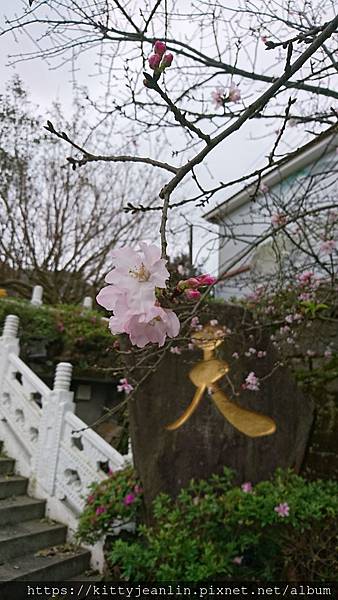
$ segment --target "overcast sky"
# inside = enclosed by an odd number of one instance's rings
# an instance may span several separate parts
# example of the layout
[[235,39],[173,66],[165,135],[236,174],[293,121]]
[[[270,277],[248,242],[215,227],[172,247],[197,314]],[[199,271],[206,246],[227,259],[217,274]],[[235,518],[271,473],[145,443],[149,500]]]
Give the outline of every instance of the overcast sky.
[[[0,92],[5,90],[6,82],[15,73],[19,74],[30,93],[33,101],[40,105],[40,114],[46,114],[53,100],[58,99],[66,111],[70,111],[73,95],[73,86],[70,68],[68,64],[55,70],[53,63],[49,65],[41,59],[9,66],[8,56],[34,49],[33,44],[26,35],[20,34],[15,38],[8,36],[0,38],[0,71],[1,75]],[[220,148],[213,152],[212,159],[212,170],[215,181],[231,179],[239,176],[260,165],[271,147],[271,135],[267,136],[266,126],[260,121],[250,121],[236,134],[227,140]],[[95,97],[95,87],[100,85],[99,81],[91,76],[93,70],[92,57],[82,60],[82,68],[78,75],[81,83],[90,84],[91,94]],[[5,16],[11,17],[22,12],[22,6],[28,2],[21,0],[1,0],[1,19]],[[216,252],[209,262],[209,269],[215,271],[217,263]],[[198,208],[198,215],[194,210],[194,222],[207,224],[199,219],[203,211]],[[289,137],[291,144],[295,142],[298,132],[290,132]],[[195,253],[203,241],[195,238]],[[184,234],[181,241],[185,247]],[[196,229],[196,238],[200,236]]]

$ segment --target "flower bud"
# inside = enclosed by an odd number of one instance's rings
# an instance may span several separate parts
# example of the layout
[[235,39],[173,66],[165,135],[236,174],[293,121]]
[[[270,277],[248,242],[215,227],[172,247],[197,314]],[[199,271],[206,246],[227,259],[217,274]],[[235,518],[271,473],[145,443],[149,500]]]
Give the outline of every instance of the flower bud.
[[170,67],[172,63],[173,59],[174,58],[172,53],[168,53],[166,54],[165,54],[162,60],[162,66],[166,68],[166,67]]
[[166,51],[166,45],[164,42],[157,40],[154,45],[153,49],[154,53],[162,57]]
[[196,300],[200,298],[201,297],[201,293],[198,290],[194,289],[187,289],[185,292],[186,298],[189,300]]
[[200,286],[206,286],[214,284],[216,282],[217,278],[212,276],[208,274],[206,274],[197,277],[199,287]]
[[161,61],[161,57],[157,54],[152,54],[148,59],[149,67],[153,70],[157,69],[159,66]]

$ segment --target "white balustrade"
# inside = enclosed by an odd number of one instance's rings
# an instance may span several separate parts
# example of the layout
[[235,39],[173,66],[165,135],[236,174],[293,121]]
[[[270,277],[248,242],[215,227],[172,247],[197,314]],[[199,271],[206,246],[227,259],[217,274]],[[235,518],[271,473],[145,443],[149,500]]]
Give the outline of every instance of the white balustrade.
[[0,437],[4,442],[6,451],[17,460],[19,472],[30,478],[35,494],[47,499],[53,508],[51,516],[58,514],[68,526],[67,513],[73,515],[72,524],[82,508],[90,483],[105,479],[109,470],[115,471],[123,468],[131,459],[131,452],[126,456],[121,455],[74,414],[73,393],[70,389],[72,372],[72,365],[68,363],[58,363],[56,370],[53,389],[44,384],[19,357],[19,342],[17,336],[19,321],[15,315],[9,315],[6,320],[0,344]]

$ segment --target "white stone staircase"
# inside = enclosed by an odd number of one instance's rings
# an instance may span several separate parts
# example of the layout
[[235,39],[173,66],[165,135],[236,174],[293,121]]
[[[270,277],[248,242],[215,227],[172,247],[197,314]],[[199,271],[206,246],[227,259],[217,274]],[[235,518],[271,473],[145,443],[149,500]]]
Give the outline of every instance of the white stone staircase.
[[[69,363],[61,363],[57,366],[53,389],[49,389],[29,368],[19,357],[18,317],[10,314],[6,319],[0,343],[0,439],[3,443],[4,454],[0,459],[0,581],[5,580],[10,572],[14,578],[29,578],[32,571],[37,581],[46,574],[47,579],[57,581],[83,573],[89,566],[89,558],[94,569],[99,569],[103,567],[102,553],[100,544],[89,550],[77,549],[72,553],[72,543],[77,526],[77,520],[88,494],[88,487],[92,482],[104,479],[108,470],[119,470],[132,461],[131,455],[123,456],[116,451],[74,414],[73,394],[70,390],[72,367]],[[23,547],[30,549],[23,553]]]

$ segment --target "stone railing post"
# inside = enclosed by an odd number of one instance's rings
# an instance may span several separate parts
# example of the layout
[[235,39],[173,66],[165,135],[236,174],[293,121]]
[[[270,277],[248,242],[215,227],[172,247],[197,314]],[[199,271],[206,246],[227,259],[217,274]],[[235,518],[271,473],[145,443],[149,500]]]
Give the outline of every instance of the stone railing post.
[[44,488],[50,496],[54,495],[57,468],[58,464],[60,447],[64,425],[65,414],[70,411],[74,412],[73,392],[70,391],[70,387],[72,374],[72,364],[63,362],[58,364],[56,369],[53,389],[50,394],[48,400],[44,403],[39,436],[38,452],[36,473],[38,485]]
[[36,306],[38,306],[42,305],[43,287],[39,285],[35,285],[33,289],[30,303]]
[[19,341],[18,337],[19,319],[16,315],[8,315],[5,320],[2,336],[0,338],[0,390],[2,393],[3,380],[5,376],[8,362],[8,358],[11,353],[19,356]]
[[86,296],[83,301],[83,307],[89,310],[92,310],[93,306],[93,301],[91,297],[90,296]]

